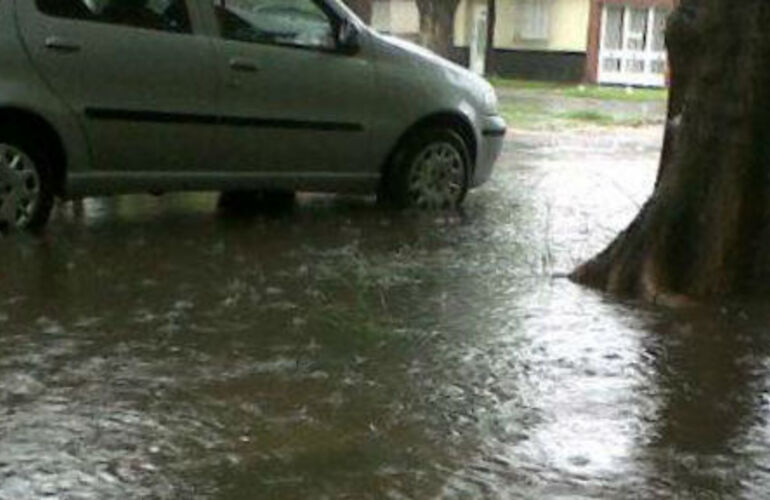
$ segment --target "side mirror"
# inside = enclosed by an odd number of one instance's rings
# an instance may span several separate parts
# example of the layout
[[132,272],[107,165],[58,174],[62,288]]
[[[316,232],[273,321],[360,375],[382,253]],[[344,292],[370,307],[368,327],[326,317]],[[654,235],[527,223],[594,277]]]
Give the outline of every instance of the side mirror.
[[337,34],[337,47],[341,52],[352,55],[358,52],[361,46],[360,43],[360,34],[358,29],[355,24],[348,20],[343,20],[339,26]]

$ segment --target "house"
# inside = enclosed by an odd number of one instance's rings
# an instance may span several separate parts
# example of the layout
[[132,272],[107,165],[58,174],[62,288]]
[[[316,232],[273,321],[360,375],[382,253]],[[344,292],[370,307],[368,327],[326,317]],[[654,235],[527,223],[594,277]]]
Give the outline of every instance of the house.
[[[461,0],[456,13],[453,59],[477,72],[517,78],[554,81],[584,81],[610,84],[652,86],[665,86],[666,58],[663,35],[666,20],[677,0],[497,0],[494,50],[490,61],[486,62],[487,0]],[[413,0],[375,0],[372,24],[377,29],[417,41],[419,30],[419,13]]]
[[[590,0],[497,0],[496,24],[493,55],[486,73],[525,79],[561,81],[581,81],[585,76]],[[486,0],[463,0],[458,8],[455,26],[455,44],[467,58],[468,65],[477,70],[481,68],[486,46]]]

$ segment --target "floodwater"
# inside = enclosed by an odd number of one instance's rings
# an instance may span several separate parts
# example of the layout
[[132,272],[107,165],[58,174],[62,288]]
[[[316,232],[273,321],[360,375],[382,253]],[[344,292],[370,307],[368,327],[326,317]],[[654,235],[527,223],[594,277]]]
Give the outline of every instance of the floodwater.
[[770,432],[768,426],[770,347],[765,306],[734,304],[676,313],[618,301],[570,283],[562,274],[599,249],[632,218],[654,183],[661,130],[513,135],[493,182],[471,195],[461,214],[397,214],[378,208],[368,199],[302,196],[291,211],[237,216],[216,211],[214,196],[123,197],[62,206],[44,237],[11,235],[0,242],[0,499],[53,498],[352,498],[639,498],[766,497],[770,489]]

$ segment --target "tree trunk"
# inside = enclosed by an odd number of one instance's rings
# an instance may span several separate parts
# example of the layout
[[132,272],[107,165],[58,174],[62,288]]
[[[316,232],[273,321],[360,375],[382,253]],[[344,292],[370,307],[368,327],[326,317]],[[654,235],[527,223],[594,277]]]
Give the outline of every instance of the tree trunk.
[[451,58],[454,38],[454,20],[459,0],[416,0],[420,16],[420,31],[421,43],[440,55],[447,58]]
[[646,300],[676,306],[692,298],[705,299],[728,295],[770,292],[770,29],[770,3],[766,0],[684,0],[669,20],[666,37],[672,74],[672,84],[662,158],[654,192],[630,226],[603,252],[575,270],[571,276],[574,280],[609,292],[639,297]]
[[365,23],[370,24],[372,20],[373,4],[373,0],[344,0],[345,3],[362,19]]
[[486,39],[487,37],[485,60],[485,73],[488,75],[494,75],[495,61],[494,57],[495,51],[495,37],[497,17],[496,6],[498,0],[487,0],[487,30]]

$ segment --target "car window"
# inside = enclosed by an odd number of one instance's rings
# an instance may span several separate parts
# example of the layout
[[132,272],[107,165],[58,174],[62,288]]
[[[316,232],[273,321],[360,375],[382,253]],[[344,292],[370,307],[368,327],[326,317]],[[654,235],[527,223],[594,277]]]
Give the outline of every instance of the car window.
[[48,15],[73,19],[122,25],[154,30],[182,33],[191,33],[189,14],[185,0],[37,0],[37,5],[40,11]]
[[331,49],[335,47],[333,23],[325,11],[313,0],[215,0],[214,4],[222,36],[227,39],[256,43],[283,45],[314,48]]

